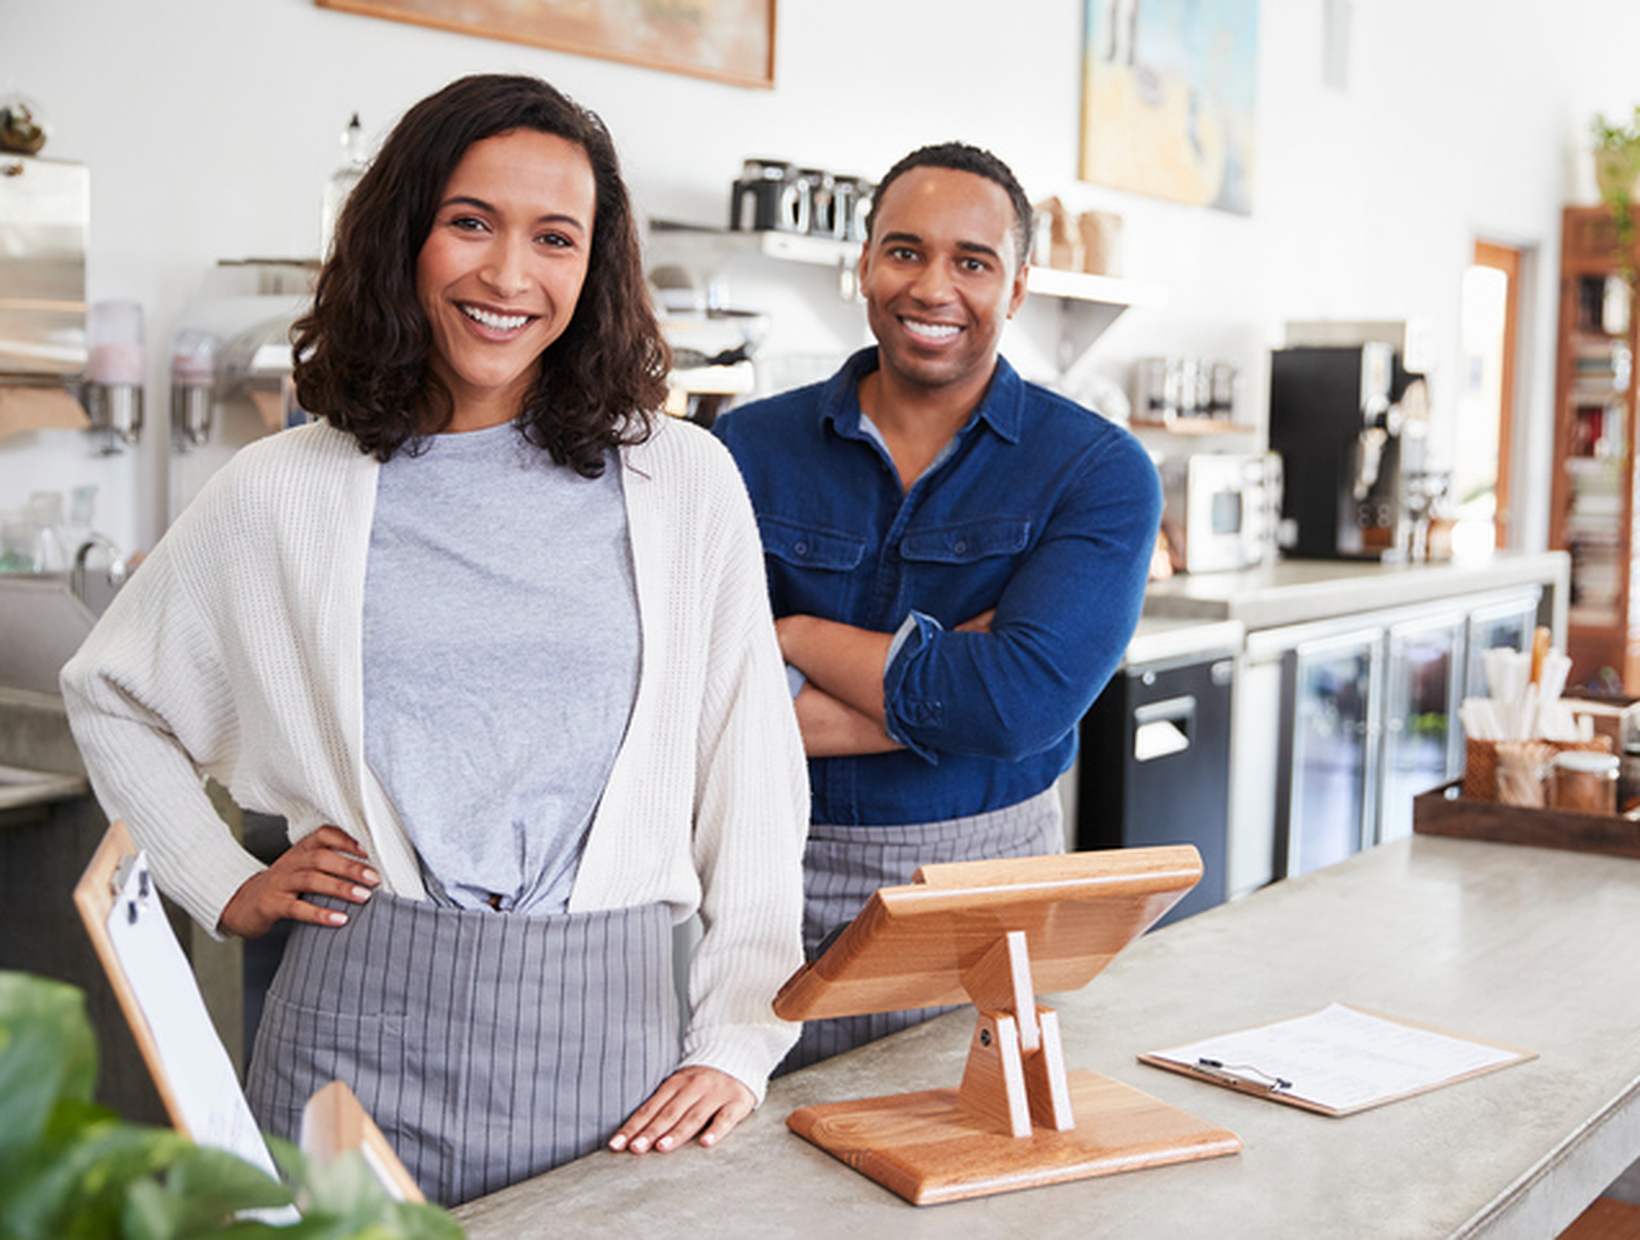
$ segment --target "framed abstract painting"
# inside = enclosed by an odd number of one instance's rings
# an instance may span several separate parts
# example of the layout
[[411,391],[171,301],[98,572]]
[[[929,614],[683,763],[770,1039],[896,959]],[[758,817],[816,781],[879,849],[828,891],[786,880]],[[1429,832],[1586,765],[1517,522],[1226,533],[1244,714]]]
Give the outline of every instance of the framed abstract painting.
[[1258,0],[1084,0],[1083,99],[1080,170],[1082,180],[1164,199],[1249,215],[1252,210],[1252,179],[1256,146],[1255,109],[1258,37]]
[[776,0],[315,0],[322,7],[593,56],[750,87],[773,88]]

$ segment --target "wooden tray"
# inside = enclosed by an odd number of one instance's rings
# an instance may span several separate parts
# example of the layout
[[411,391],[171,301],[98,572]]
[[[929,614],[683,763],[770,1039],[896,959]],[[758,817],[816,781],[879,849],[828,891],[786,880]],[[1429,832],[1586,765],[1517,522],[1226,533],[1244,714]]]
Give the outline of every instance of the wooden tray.
[[1461,796],[1462,781],[1455,781],[1414,797],[1414,829],[1415,833],[1609,855],[1640,859],[1640,822],[1615,815],[1592,814],[1576,811],[1515,806]]

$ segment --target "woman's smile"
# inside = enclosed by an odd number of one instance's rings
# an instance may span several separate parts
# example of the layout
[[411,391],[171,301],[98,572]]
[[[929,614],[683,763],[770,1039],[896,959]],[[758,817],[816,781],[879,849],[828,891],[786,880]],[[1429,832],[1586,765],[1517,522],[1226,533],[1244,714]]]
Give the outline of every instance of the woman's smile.
[[541,316],[519,312],[511,312],[469,302],[457,302],[457,306],[471,323],[473,332],[481,339],[498,342],[510,342],[518,338],[529,324],[536,321]]
[[595,180],[585,149],[574,141],[535,130],[514,130],[471,144],[448,180],[431,229],[417,258],[417,293],[433,335],[431,367],[453,396],[452,431],[476,429],[517,418],[539,373],[542,355],[569,327],[587,273],[596,204]]

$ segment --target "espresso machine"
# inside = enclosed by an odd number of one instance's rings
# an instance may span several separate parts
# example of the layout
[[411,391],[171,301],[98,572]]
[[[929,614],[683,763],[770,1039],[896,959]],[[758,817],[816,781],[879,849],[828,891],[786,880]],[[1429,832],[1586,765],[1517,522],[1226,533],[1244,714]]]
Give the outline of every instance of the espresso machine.
[[1378,559],[1411,555],[1419,504],[1414,481],[1425,477],[1424,454],[1429,412],[1425,380],[1404,368],[1403,355],[1389,342],[1292,346],[1272,353],[1270,446],[1284,461],[1283,525],[1294,532],[1286,554],[1302,557]]

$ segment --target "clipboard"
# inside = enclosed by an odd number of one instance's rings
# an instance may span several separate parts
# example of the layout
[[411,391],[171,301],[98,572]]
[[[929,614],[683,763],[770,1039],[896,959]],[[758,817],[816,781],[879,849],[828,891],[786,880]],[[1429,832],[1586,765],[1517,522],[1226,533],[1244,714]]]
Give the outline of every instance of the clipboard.
[[[280,1178],[224,1046],[216,1034],[188,964],[166,918],[143,853],[137,850],[123,821],[110,825],[74,891],[74,902],[174,1129],[194,1142],[228,1150],[276,1179]],[[301,1147],[308,1156],[327,1160],[356,1147],[386,1192],[396,1200],[418,1203],[426,1199],[376,1125],[345,1083],[336,1081],[316,1092],[304,1109]],[[270,1221],[296,1219],[295,1210],[269,1212]]]
[[300,1147],[312,1159],[330,1161],[351,1150],[357,1150],[372,1173],[393,1200],[410,1203],[423,1203],[425,1197],[379,1129],[344,1081],[336,1080],[316,1091],[303,1110]]
[[210,1020],[189,965],[167,919],[143,853],[136,849],[123,822],[111,824],[74,890],[73,900],[174,1129],[196,1143],[228,1150],[278,1180],[278,1172],[248,1104],[231,1061]]
[[[1278,1055],[1266,1055],[1262,1062],[1230,1062],[1216,1058],[1186,1062],[1168,1056],[1168,1050],[1137,1055],[1139,1062],[1212,1084],[1332,1118],[1340,1118],[1403,1100],[1533,1060],[1536,1052],[1347,1004],[1333,1004],[1318,1012],[1191,1043],[1174,1051],[1203,1047],[1227,1039],[1244,1039],[1265,1031],[1321,1017],[1337,1010],[1406,1030],[1429,1034],[1499,1054],[1503,1057],[1466,1070],[1443,1073],[1412,1088],[1387,1090],[1348,1106],[1331,1105],[1304,1095],[1304,1080]],[[1292,1072],[1293,1081],[1277,1074]]]

